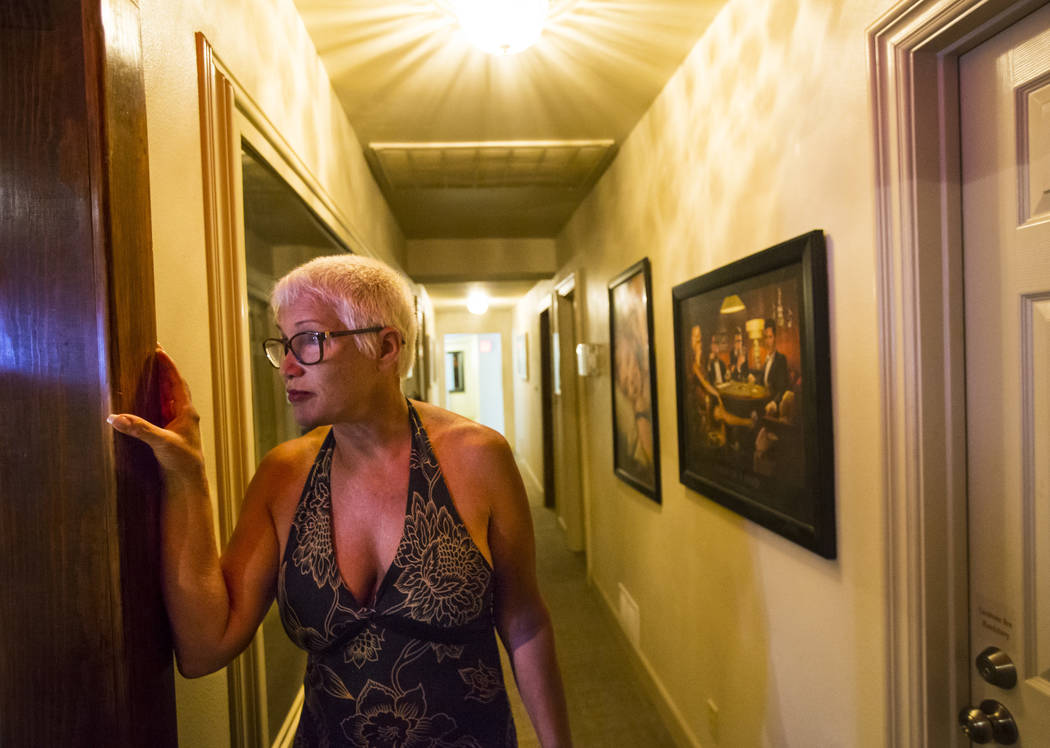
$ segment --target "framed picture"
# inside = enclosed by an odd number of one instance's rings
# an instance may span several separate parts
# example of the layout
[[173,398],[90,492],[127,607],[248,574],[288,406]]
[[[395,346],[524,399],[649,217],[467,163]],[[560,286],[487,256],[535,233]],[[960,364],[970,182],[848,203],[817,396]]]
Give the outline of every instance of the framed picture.
[[823,232],[815,230],[673,287],[673,301],[680,481],[705,496],[827,558],[835,558],[836,551],[826,256]]
[[614,471],[619,478],[658,503],[661,499],[658,428],[650,263],[648,258],[643,258],[612,280],[608,286],[610,329],[614,463]]
[[447,392],[457,393],[465,391],[465,387],[463,367],[463,351],[459,350],[455,350],[446,352],[446,388]]
[[524,381],[528,381],[528,362],[527,331],[514,335],[513,346],[513,360],[514,370],[518,378]]

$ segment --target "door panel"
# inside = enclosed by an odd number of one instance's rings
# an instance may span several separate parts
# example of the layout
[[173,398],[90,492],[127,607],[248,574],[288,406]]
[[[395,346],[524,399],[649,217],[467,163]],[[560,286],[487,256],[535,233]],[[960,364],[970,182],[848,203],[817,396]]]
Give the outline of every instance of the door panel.
[[[1012,713],[1020,732],[1019,746],[1050,746],[1050,457],[1050,84],[1050,7],[1045,7],[960,59],[960,82],[963,148],[963,188],[970,550],[970,652],[972,705],[994,698]],[[1015,665],[1019,682],[1014,686],[986,682],[977,666],[978,656],[991,646],[1000,649]]]

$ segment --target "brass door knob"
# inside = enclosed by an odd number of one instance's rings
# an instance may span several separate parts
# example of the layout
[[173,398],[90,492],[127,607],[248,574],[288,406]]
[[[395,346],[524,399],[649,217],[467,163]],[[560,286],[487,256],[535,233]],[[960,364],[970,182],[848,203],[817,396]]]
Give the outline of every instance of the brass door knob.
[[975,707],[966,707],[959,713],[959,723],[963,733],[967,735],[973,743],[982,744],[990,743],[994,737],[992,725],[986,714],[981,710]]
[[1011,745],[1017,742],[1019,736],[1017,727],[1009,711],[1000,703],[991,699],[980,702],[980,707],[966,707],[959,713],[959,723],[962,730],[974,743],[981,744],[995,743],[1001,745]]

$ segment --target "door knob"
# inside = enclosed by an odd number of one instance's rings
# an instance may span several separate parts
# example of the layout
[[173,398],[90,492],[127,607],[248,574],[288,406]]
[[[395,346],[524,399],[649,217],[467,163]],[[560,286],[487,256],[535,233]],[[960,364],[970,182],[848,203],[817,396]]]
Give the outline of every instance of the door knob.
[[969,707],[962,710],[959,715],[959,723],[964,734],[968,736],[972,742],[979,744],[987,744],[993,739],[994,734],[991,722],[983,711],[975,707]]
[[989,699],[981,702],[980,707],[966,707],[959,713],[959,723],[962,730],[974,743],[983,744],[994,742],[1000,745],[1011,745],[1017,742],[1018,736],[1017,726],[1007,708],[995,700]]
[[1016,668],[1007,654],[995,646],[989,646],[976,657],[976,666],[982,678],[989,683],[1004,689],[1012,689],[1017,683],[1017,675]]

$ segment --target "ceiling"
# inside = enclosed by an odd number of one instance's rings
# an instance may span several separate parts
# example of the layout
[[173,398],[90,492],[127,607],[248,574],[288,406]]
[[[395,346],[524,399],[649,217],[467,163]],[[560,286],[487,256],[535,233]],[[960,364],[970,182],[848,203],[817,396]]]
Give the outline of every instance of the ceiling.
[[489,309],[506,309],[512,307],[537,284],[535,280],[525,280],[521,281],[482,281],[467,283],[426,283],[428,295],[436,310],[451,309],[463,309],[464,299],[473,292],[479,292],[489,298]]
[[622,142],[727,0],[552,0],[552,17],[536,45],[518,54],[498,57],[475,50],[463,37],[452,17],[437,0],[294,0],[380,186],[407,238],[555,237],[609,163]]

